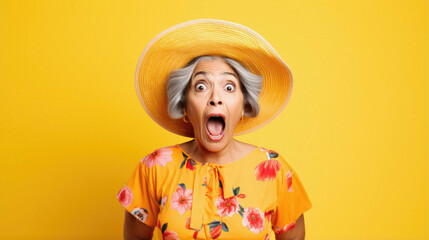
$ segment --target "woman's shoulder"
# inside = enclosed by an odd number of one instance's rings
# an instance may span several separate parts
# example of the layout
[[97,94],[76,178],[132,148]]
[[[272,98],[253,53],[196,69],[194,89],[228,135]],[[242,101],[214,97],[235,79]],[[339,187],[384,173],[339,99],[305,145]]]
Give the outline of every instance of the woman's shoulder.
[[265,156],[266,154],[267,160],[274,160],[278,162],[282,168],[289,170],[291,170],[292,169],[290,165],[286,159],[283,153],[280,153],[279,151],[268,148],[263,147],[259,147],[259,150],[264,153]]
[[177,160],[183,157],[182,152],[179,146],[176,144],[158,148],[149,153],[143,158],[139,161],[143,164],[148,168],[158,168],[173,167],[170,165],[172,165],[176,164]]

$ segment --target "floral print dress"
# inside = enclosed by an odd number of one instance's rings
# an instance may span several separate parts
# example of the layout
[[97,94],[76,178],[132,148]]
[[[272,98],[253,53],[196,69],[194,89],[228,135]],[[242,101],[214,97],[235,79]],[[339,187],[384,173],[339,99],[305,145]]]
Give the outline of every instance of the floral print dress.
[[141,160],[128,182],[118,193],[117,198],[126,209],[140,221],[151,227],[158,227],[164,239],[269,239],[271,229],[276,233],[283,233],[293,228],[298,217],[312,207],[311,203],[296,173],[277,152],[258,147],[246,156],[234,162],[223,165],[210,163],[202,164],[193,160],[178,144],[156,150]]

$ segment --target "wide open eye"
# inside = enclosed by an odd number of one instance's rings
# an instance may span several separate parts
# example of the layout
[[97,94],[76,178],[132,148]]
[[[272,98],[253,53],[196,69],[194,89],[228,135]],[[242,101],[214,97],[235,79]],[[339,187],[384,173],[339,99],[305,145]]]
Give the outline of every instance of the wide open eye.
[[203,91],[207,89],[206,85],[202,83],[198,83],[195,87],[196,90],[199,91]]
[[235,86],[232,84],[227,84],[225,87],[226,90],[229,91],[234,91],[235,90]]

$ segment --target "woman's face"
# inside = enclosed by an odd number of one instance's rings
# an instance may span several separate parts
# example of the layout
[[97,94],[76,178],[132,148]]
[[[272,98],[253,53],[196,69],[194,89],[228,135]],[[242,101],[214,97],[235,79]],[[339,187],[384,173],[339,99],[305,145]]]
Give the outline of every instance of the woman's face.
[[216,152],[225,148],[232,140],[234,130],[242,115],[243,111],[243,95],[237,73],[222,59],[206,60],[198,63],[192,74],[191,82],[187,90],[186,99],[186,113],[193,127],[195,138],[208,150],[212,152]]

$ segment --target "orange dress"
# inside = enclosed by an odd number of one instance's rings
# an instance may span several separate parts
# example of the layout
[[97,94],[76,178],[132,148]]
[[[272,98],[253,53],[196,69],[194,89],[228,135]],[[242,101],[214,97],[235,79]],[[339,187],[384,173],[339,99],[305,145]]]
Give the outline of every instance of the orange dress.
[[178,145],[174,145],[155,150],[140,161],[128,182],[119,192],[117,196],[120,203],[133,215],[142,222],[151,227],[158,227],[164,239],[270,239],[271,228],[275,233],[283,233],[293,228],[296,220],[301,214],[310,209],[312,205],[296,173],[277,152],[258,147],[246,156],[234,162],[223,165],[210,163],[202,164],[194,160]]

